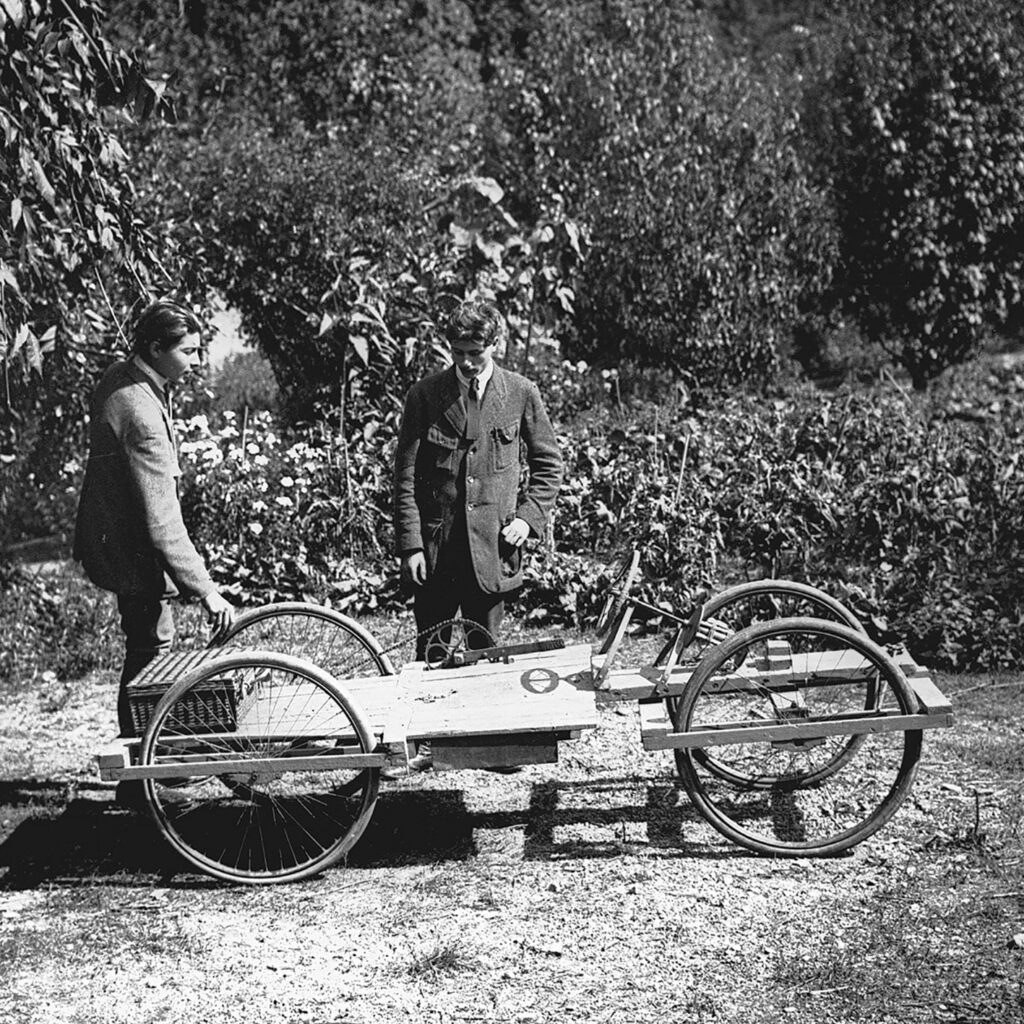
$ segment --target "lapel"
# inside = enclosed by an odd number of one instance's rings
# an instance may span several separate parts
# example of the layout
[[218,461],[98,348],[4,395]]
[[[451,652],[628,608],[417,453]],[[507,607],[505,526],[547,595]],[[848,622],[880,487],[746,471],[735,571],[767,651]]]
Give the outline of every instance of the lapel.
[[495,363],[491,379],[485,391],[481,405],[481,430],[496,420],[499,412],[505,406],[507,395],[507,379],[505,371]]
[[465,433],[466,421],[467,416],[465,402],[462,398],[454,364],[441,375],[438,394],[439,404],[444,416],[455,432],[456,436],[461,437]]

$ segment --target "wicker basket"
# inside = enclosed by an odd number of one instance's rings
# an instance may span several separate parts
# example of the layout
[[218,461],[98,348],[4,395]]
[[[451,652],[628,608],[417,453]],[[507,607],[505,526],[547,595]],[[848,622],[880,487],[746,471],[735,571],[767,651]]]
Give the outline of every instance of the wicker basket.
[[[167,733],[186,733],[195,731],[209,733],[230,732],[236,730],[238,701],[233,678],[229,675],[222,679],[213,678],[193,686],[176,704],[173,722],[164,728]],[[187,672],[215,656],[224,654],[223,650],[205,650],[180,652],[159,656],[128,684],[127,692],[134,733],[139,737],[145,732],[157,704],[170,686]]]

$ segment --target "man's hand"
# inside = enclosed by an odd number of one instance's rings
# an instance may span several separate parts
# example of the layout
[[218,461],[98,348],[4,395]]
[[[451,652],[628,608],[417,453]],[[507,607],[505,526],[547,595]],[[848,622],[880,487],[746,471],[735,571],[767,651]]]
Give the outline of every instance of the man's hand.
[[522,519],[517,517],[501,530],[501,538],[507,543],[515,547],[520,547],[528,537],[530,532],[530,526]]
[[402,556],[401,563],[401,578],[404,583],[422,586],[427,580],[427,569],[425,557],[423,550],[417,550]]
[[202,603],[206,609],[208,622],[213,628],[215,634],[222,632],[232,624],[235,618],[236,610],[218,591],[214,590],[202,598]]

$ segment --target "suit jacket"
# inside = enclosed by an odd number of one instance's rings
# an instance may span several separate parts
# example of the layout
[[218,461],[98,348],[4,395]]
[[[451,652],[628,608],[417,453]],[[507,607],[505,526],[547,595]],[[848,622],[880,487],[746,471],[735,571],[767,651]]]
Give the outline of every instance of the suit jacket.
[[109,367],[92,398],[90,428],[90,453],[81,492],[75,530],[74,557],[81,561],[88,577],[99,587],[121,594],[156,593],[175,589],[200,598],[216,588],[186,531],[178,497],[179,468],[174,433],[164,397],[156,384],[128,359]]
[[[541,535],[562,481],[563,467],[557,441],[536,385],[521,375],[496,366],[481,403],[479,439],[465,448],[466,412],[454,366],[424,378],[410,389],[405,405],[396,452],[394,486],[396,546],[399,555],[422,548],[431,572],[462,501],[472,563],[480,588],[486,593],[504,593],[522,585],[521,552],[500,541],[500,530],[517,516],[529,524],[533,535]],[[522,451],[529,474],[528,483],[521,489]],[[459,480],[463,457],[465,461],[464,479]]]

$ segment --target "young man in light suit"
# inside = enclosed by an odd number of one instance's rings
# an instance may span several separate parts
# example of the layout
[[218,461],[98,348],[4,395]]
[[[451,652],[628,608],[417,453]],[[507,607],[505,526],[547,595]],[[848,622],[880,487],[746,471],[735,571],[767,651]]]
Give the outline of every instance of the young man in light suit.
[[[492,303],[471,300],[461,305],[450,318],[446,331],[454,365],[417,382],[407,395],[396,451],[394,485],[396,545],[403,581],[414,587],[414,613],[420,639],[416,656],[423,658],[425,641],[423,632],[458,614],[482,625],[495,637],[503,616],[504,600],[522,586],[522,545],[529,536],[541,536],[561,483],[563,466],[557,440],[535,383],[494,363],[494,353],[507,336],[504,319]],[[524,456],[529,475],[525,488],[520,487]]]
[[217,590],[183,523],[178,494],[179,467],[168,390],[201,362],[200,323],[191,311],[175,302],[160,300],[145,308],[134,327],[132,356],[109,367],[92,398],[90,425],[90,452],[79,502],[75,533],[74,554],[93,583],[116,594],[126,645],[117,709],[121,736],[133,735],[126,686],[152,659],[170,647],[175,633],[171,599],[182,593],[200,598],[216,631],[232,623],[235,609]]

